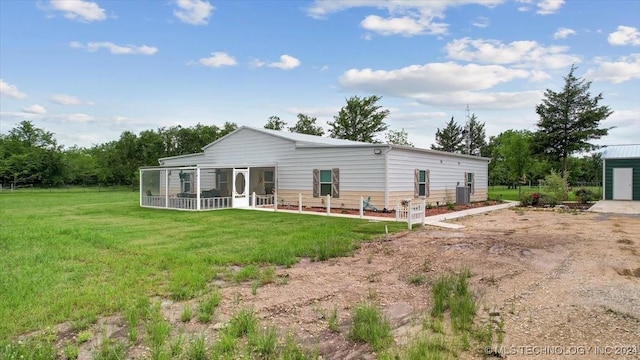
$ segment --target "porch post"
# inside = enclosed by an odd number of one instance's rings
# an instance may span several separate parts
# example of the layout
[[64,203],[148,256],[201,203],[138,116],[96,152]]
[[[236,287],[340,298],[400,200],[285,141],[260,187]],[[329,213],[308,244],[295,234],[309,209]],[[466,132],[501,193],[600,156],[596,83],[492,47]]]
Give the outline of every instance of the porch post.
[[196,170],[196,181],[197,181],[196,185],[196,189],[197,193],[196,194],[196,198],[197,202],[196,207],[197,210],[201,210],[201,203],[200,199],[201,193],[201,186],[200,182],[201,170],[199,167]]
[[169,206],[168,196],[169,196],[169,173],[168,169],[164,169],[165,177],[165,208],[168,208]]
[[424,225],[426,216],[425,214],[426,210],[426,200],[422,200],[422,210],[421,215],[422,225]]
[[364,212],[364,206],[363,202],[364,202],[363,196],[361,196],[360,199],[359,208],[359,212],[360,218],[363,218]]
[[255,192],[256,191],[252,192],[252,207],[255,208],[256,208],[256,194]]
[[303,194],[299,193],[298,200],[298,212],[301,213],[302,211],[302,195]]
[[[143,181],[142,177],[143,171],[142,169],[139,169],[139,196],[140,206],[142,206],[142,197],[143,191],[142,187]],[[0,188],[1,190],[1,185]]]

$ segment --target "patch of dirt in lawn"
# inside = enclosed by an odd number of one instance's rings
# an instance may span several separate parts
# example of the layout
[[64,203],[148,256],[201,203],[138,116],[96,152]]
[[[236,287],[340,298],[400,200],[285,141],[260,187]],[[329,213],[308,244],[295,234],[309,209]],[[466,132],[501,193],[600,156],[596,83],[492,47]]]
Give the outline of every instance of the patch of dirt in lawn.
[[[221,302],[210,324],[199,324],[195,318],[184,324],[179,319],[184,306],[196,307],[197,300],[186,302],[163,301],[162,308],[166,317],[173,325],[173,332],[206,336],[211,342],[233,313],[240,309],[253,308],[264,325],[275,325],[283,335],[290,331],[300,343],[319,352],[324,359],[372,359],[376,356],[369,346],[348,340],[352,308],[362,301],[375,303],[391,320],[397,345],[406,344],[421,327],[421,321],[431,308],[430,284],[439,277],[467,266],[471,271],[470,285],[478,305],[476,322],[480,324],[491,321],[490,313],[503,319],[505,333],[502,354],[510,359],[529,358],[534,354],[547,359],[563,353],[583,351],[585,355],[573,358],[588,359],[602,358],[595,351],[616,351],[621,345],[640,347],[640,291],[638,242],[629,240],[640,234],[640,217],[568,212],[525,210],[503,210],[461,219],[454,222],[466,227],[456,230],[426,227],[410,232],[405,232],[363,244],[353,256],[320,262],[305,259],[291,268],[277,268],[278,281],[258,288],[254,295],[251,283],[223,285]],[[149,349],[139,343],[128,353],[131,358],[149,357]],[[330,331],[327,316],[332,309],[337,309],[338,331]],[[463,358],[482,357],[476,348],[459,355]],[[408,279],[419,274],[425,278],[424,284],[412,285]],[[114,319],[113,324],[121,324],[122,320]]]

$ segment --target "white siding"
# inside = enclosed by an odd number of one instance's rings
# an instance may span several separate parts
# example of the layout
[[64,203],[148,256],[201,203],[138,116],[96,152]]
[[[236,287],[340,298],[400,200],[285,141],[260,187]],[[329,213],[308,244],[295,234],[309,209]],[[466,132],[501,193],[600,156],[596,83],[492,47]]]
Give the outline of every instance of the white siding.
[[278,164],[278,188],[285,190],[312,190],[313,180],[312,169],[327,170],[339,167],[340,174],[339,182],[341,191],[384,191],[384,154],[374,155],[374,147],[331,147],[329,148],[299,148],[281,160]]
[[275,164],[282,158],[294,151],[294,142],[247,128],[243,128],[232,135],[221,139],[216,143],[206,148],[204,156],[200,160],[199,164],[208,164],[231,165],[239,167],[256,165]]
[[173,158],[169,158],[161,161],[163,166],[190,166],[195,165],[200,162],[203,158],[204,154],[193,154],[191,155],[180,156]]
[[429,187],[430,191],[447,190],[455,191],[457,185],[464,186],[465,176],[466,172],[474,172],[475,192],[487,188],[488,178],[488,161],[483,159],[476,159],[445,154],[431,153],[393,148],[389,153],[389,191],[409,191],[413,192],[414,184],[414,169],[430,169]]

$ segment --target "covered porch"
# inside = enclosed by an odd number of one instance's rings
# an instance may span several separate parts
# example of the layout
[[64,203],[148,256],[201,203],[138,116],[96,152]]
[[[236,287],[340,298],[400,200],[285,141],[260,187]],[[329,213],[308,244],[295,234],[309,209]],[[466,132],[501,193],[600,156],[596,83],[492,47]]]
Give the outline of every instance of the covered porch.
[[149,167],[140,169],[140,206],[143,207],[198,211],[203,210],[215,210],[229,208],[239,208],[272,206],[277,191],[276,180],[277,167],[268,165],[245,167],[195,165],[179,167]]

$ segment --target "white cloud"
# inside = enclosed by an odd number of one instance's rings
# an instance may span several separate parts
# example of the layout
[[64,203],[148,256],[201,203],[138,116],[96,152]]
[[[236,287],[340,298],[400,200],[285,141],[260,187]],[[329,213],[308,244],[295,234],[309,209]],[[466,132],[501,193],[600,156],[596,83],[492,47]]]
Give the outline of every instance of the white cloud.
[[45,114],[47,113],[46,109],[42,106],[37,104],[33,104],[35,105],[32,105],[22,109],[22,112],[32,114]]
[[609,44],[616,46],[622,46],[627,45],[636,46],[640,46],[640,32],[637,28],[633,27],[625,26],[618,26],[617,31],[609,34],[608,39]]
[[77,97],[65,94],[53,94],[49,99],[51,102],[62,105],[76,105],[81,104],[81,100]]
[[208,19],[215,8],[209,2],[201,0],[176,0],[176,5],[178,9],[174,11],[174,15],[183,22],[194,25],[204,25],[208,23]]
[[384,18],[376,15],[370,15],[360,22],[362,28],[383,35],[397,35],[410,36],[424,34],[427,29],[430,34],[444,34],[447,30],[447,25],[442,23],[435,23],[419,18],[412,18],[408,16]]
[[70,48],[81,49],[85,49],[89,52],[95,52],[101,49],[107,49],[111,54],[122,55],[153,55],[158,52],[158,48],[145,45],[140,46],[130,45],[118,45],[111,42],[90,42],[86,44],[81,43],[76,41],[73,41],[69,43]]
[[630,54],[632,55],[622,57],[616,61],[609,61],[604,58],[596,58],[597,67],[588,71],[584,76],[594,80],[605,81],[617,84],[635,79],[640,79],[640,54]]
[[233,57],[224,52],[213,52],[211,57],[206,58],[202,58],[197,61],[204,66],[213,67],[234,66],[238,63]]
[[572,64],[580,62],[580,58],[577,55],[567,54],[568,47],[558,46],[543,47],[535,41],[515,41],[508,44],[504,44],[497,40],[490,40],[463,38],[449,42],[446,46],[447,56],[451,59],[469,61],[475,61],[488,64],[515,64],[526,67],[547,68],[555,69],[569,66]]
[[394,70],[351,69],[342,74],[339,80],[340,84],[346,88],[367,90],[374,93],[378,91],[398,95],[413,95],[421,93],[432,93],[472,90],[481,90],[490,88],[498,84],[518,79],[523,79],[529,77],[529,72],[524,70],[512,69],[497,65],[488,65],[484,66],[475,64],[461,65],[451,62],[445,63],[431,63],[423,65],[413,65]]
[[17,99],[24,99],[28,96],[24,93],[20,92],[16,86],[8,83],[1,79],[0,80],[0,95],[6,96]]
[[106,20],[105,10],[101,8],[97,3],[83,0],[50,0],[51,7],[55,10],[64,12],[64,16],[69,19],[87,22]]
[[261,67],[265,66],[269,67],[278,68],[284,70],[290,70],[294,68],[298,67],[302,64],[298,59],[292,56],[284,54],[279,57],[280,61],[268,63],[264,61],[257,59],[253,59],[250,63],[250,67]]
[[335,107],[290,107],[285,109],[286,112],[295,115],[301,113],[309,116],[321,118],[331,118],[335,115],[337,115],[341,107],[340,105]]
[[293,69],[300,66],[301,62],[296,58],[292,56],[285,54],[284,54],[280,56],[280,61],[267,64],[268,67],[272,67],[277,68],[284,70],[288,70]]
[[576,33],[576,31],[572,29],[568,28],[561,27],[554,33],[553,38],[556,39],[564,39],[571,35],[575,35]]
[[425,34],[443,34],[447,32],[448,24],[437,20],[445,18],[445,12],[447,8],[469,4],[477,4],[490,7],[500,4],[505,0],[455,0],[419,1],[372,0],[316,0],[307,10],[307,14],[312,17],[318,19],[326,18],[328,15],[354,8],[376,8],[388,11],[388,18],[377,15],[368,15],[359,24],[365,29],[383,35],[394,35],[411,36]]
[[563,4],[564,4],[564,0],[542,0],[537,3],[538,11],[537,9],[537,14],[545,15],[552,14],[553,14],[558,11]]
[[490,22],[488,18],[483,16],[480,16],[478,17],[472,21],[472,25],[476,27],[483,28],[485,28],[489,26]]

